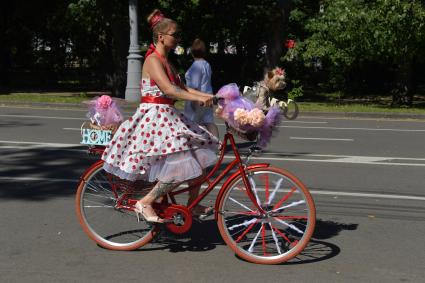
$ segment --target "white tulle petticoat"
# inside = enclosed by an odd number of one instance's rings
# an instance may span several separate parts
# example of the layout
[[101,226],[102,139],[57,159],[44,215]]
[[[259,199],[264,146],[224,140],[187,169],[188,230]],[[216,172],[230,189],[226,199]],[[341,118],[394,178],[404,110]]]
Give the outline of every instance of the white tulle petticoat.
[[[196,150],[191,150],[170,154],[160,160],[153,162],[151,166],[147,166],[145,170],[138,172],[127,172],[106,162],[103,168],[108,172],[117,176],[122,179],[133,181],[138,180],[144,180],[150,182],[159,181],[176,183],[192,179],[198,177],[203,173],[203,169],[216,163],[217,157],[213,151],[205,149],[198,149]],[[145,162],[151,162],[152,158],[147,158]]]

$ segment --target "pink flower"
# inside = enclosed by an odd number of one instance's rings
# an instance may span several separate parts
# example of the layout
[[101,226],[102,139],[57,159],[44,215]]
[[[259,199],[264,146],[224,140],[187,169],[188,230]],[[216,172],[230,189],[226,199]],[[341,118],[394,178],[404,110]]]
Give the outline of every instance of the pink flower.
[[245,110],[241,108],[237,108],[234,113],[234,120],[242,126],[248,124],[250,120],[248,116],[248,112]]
[[109,108],[112,102],[112,98],[110,96],[106,95],[103,95],[97,99],[96,104],[96,108],[100,108],[105,109]]
[[250,122],[249,122],[252,126],[257,128],[263,126],[263,125],[265,121],[265,116],[262,110],[258,109],[259,108],[253,108],[248,114]]

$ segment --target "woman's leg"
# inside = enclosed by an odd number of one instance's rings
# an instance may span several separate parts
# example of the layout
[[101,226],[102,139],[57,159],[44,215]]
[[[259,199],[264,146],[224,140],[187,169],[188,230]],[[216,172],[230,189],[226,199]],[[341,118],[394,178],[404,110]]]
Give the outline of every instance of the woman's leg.
[[[193,201],[195,201],[199,194],[201,186],[201,184],[200,184],[189,191],[189,196],[187,204],[188,207]],[[205,172],[203,172],[202,175],[196,178],[189,181],[188,182],[189,186],[192,186],[196,184],[205,177]]]
[[[141,199],[138,202],[143,209],[143,214],[137,206],[136,207],[139,211],[146,218],[150,218],[157,217],[156,213],[152,207],[153,202],[158,199],[164,196],[175,188],[180,184],[172,181],[163,182],[159,181],[149,193]],[[163,222],[163,219],[162,219],[158,217],[158,221],[154,221],[157,222]]]
[[[213,208],[197,204],[193,209],[192,211],[193,215],[198,216],[206,216],[210,215],[213,211]],[[197,185],[199,186],[193,187],[189,192],[188,204],[186,205],[188,206],[194,202],[199,195],[201,184]],[[188,182],[190,187],[191,186],[196,185],[199,181],[205,178],[205,170],[202,175]]]

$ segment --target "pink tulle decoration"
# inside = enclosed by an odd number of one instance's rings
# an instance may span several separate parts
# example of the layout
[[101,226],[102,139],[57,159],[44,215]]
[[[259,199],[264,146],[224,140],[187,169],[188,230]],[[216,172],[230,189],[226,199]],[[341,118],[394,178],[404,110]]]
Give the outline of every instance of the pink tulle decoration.
[[88,103],[89,105],[89,111],[86,116],[91,120],[91,122],[100,126],[115,125],[119,125],[124,119],[122,113],[114,99],[107,95],[103,95],[99,97],[96,97]]
[[267,114],[267,115],[253,102],[245,97],[241,96],[237,85],[233,83],[223,86],[216,95],[217,98],[222,98],[219,103],[216,113],[219,117],[223,118],[230,126],[243,132],[251,132],[258,131],[260,135],[258,145],[265,147],[269,142],[272,136],[272,132],[280,122],[281,112],[278,107],[271,107]]

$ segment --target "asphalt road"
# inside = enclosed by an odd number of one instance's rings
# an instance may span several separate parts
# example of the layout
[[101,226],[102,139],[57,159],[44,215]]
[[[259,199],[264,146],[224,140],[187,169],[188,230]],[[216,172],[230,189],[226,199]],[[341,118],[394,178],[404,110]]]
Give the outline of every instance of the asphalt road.
[[425,120],[406,120],[366,118],[307,117],[301,115],[297,120],[284,122],[270,145],[261,157],[256,157],[253,161],[268,161],[297,175],[310,189],[316,202],[318,221],[314,238],[298,260],[277,266],[261,266],[242,261],[224,244],[212,219],[194,226],[188,236],[176,238],[168,235],[138,251],[130,252],[116,252],[100,248],[85,235],[79,225],[74,212],[74,194],[78,178],[94,159],[87,156],[84,147],[78,145],[80,138],[79,130],[85,114],[85,110],[63,110],[10,107],[0,107],[0,181],[0,206],[2,212],[0,218],[0,282],[112,282],[118,280],[156,282],[306,282],[423,282],[425,274],[425,243]]

